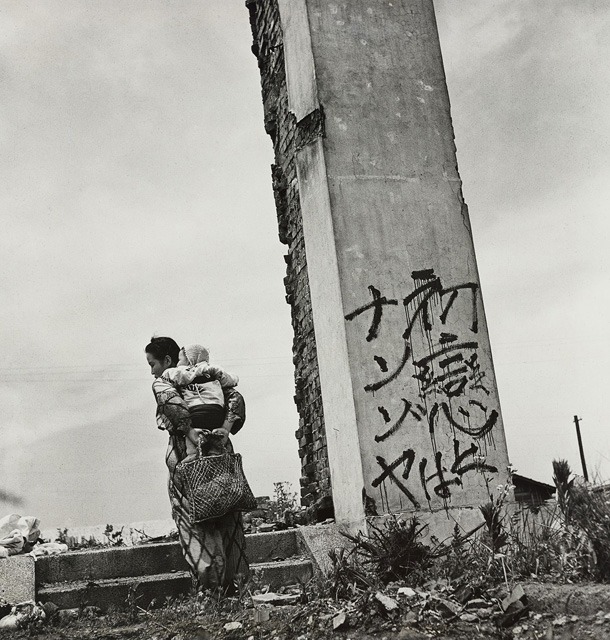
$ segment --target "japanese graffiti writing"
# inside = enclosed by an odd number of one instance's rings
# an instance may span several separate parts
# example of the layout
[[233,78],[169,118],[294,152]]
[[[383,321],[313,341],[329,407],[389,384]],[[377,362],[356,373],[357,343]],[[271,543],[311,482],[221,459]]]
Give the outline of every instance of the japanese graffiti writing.
[[[475,461],[480,448],[473,440],[487,438],[500,417],[497,409],[489,404],[490,388],[479,359],[478,283],[469,282],[453,286],[445,286],[431,268],[411,273],[414,284],[412,291],[401,299],[388,297],[372,285],[367,288],[372,299],[346,315],[345,319],[351,322],[362,316],[371,320],[364,339],[374,347],[386,324],[400,332],[397,337],[398,343],[390,350],[401,355],[392,365],[389,353],[375,353],[372,357],[376,373],[372,373],[362,389],[373,397],[380,394],[389,400],[384,405],[378,404],[377,409],[384,426],[374,437],[376,445],[399,444],[413,427],[427,430],[432,444],[432,455],[418,455],[408,441],[399,456],[389,461],[382,455],[376,455],[375,460],[381,472],[372,482],[372,487],[378,487],[388,479],[415,508],[421,507],[412,482],[419,486],[416,492],[430,502],[433,495],[447,502],[451,497],[451,488],[462,486],[462,477],[469,473],[479,471],[497,472],[497,468],[484,462],[484,456]],[[453,447],[452,458],[436,448],[436,434],[453,432]],[[398,409],[392,417],[388,404],[396,405],[398,401]],[[404,320],[397,322],[396,314],[403,312]],[[388,313],[392,314],[392,322],[384,321]],[[418,474],[411,474],[414,466],[418,468]],[[464,445],[459,439],[472,439]]]
[[[465,460],[470,456],[474,456],[479,449],[473,442],[467,450],[460,452],[460,441],[454,438],[454,455],[450,473],[457,477],[446,478],[447,469],[442,464],[443,453],[439,451],[435,452],[434,458],[435,472],[427,477],[426,470],[429,461],[426,457],[422,457],[419,463],[419,479],[427,501],[431,499],[428,489],[428,483],[435,478],[439,481],[433,488],[434,493],[445,500],[451,497],[450,485],[462,485],[461,476],[472,470],[497,472],[497,468],[478,460],[464,464]],[[394,472],[400,465],[405,464],[400,477],[405,481],[409,479],[412,467],[415,461],[415,452],[412,448],[402,452],[400,456],[390,464],[381,456],[375,457],[383,472],[371,482],[372,486],[377,487],[387,478],[397,485],[414,507],[420,508],[420,503],[395,474]]]

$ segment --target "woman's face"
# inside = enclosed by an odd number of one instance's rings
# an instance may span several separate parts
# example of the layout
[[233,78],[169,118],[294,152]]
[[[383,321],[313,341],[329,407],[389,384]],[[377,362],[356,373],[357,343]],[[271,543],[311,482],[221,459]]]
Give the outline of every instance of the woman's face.
[[146,357],[151,369],[151,374],[156,378],[160,377],[166,369],[171,366],[171,361],[169,356],[165,356],[162,361],[157,360],[153,355],[147,352]]

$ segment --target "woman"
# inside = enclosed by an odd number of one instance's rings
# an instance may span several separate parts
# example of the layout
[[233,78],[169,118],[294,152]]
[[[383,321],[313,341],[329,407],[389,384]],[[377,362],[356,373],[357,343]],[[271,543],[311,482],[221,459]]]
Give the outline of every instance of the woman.
[[[164,371],[177,365],[180,349],[173,339],[166,337],[153,338],[145,349],[147,360],[154,376],[153,391],[157,404],[157,426],[169,433],[169,442],[166,457],[166,462],[169,472],[168,488],[173,518],[176,524],[183,552],[193,574],[194,579],[200,588],[233,591],[238,574],[247,579],[248,565],[245,554],[245,542],[241,514],[237,512],[230,513],[220,518],[192,525],[189,520],[189,504],[185,488],[175,467],[186,457],[186,435],[192,428],[189,411],[178,390],[170,381],[161,377]],[[231,431],[231,423],[236,419],[229,399],[224,427]],[[229,441],[226,446],[232,450]]]

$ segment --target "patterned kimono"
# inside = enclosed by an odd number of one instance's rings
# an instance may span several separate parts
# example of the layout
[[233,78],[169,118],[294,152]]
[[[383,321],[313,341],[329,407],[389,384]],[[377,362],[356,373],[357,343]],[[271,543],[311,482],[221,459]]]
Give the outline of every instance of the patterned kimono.
[[[178,463],[186,457],[185,433],[191,426],[189,412],[179,392],[168,380],[157,378],[153,384],[153,390],[157,403],[157,422],[159,429],[169,431],[169,441],[166,456],[166,462],[169,472],[168,489],[173,518],[176,524],[184,555],[191,569],[195,583],[202,589],[218,589],[231,591],[234,587],[237,576],[247,579],[249,570],[245,552],[245,543],[241,513],[237,512],[230,513],[220,518],[192,525],[189,520],[189,504],[185,488],[179,473],[175,472]],[[227,415],[237,417],[233,412],[236,400],[229,395],[227,402]],[[228,447],[233,450],[229,442]]]

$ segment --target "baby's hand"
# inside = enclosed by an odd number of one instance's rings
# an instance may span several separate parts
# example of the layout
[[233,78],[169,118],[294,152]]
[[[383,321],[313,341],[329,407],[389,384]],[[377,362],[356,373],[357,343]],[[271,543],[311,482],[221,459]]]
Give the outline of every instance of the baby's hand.
[[199,440],[205,433],[203,430],[195,428],[191,428],[187,434],[188,439],[194,444],[197,444]]
[[226,429],[222,428],[217,428],[212,431],[212,435],[220,439],[222,439],[222,443],[224,444],[228,441],[229,433]]

